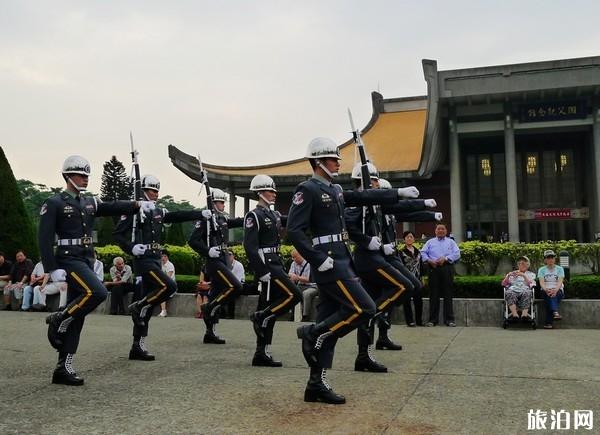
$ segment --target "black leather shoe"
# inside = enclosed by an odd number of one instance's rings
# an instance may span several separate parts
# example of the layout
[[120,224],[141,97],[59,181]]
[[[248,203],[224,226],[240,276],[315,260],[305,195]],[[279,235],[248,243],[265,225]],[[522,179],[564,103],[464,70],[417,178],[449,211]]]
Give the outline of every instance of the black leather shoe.
[[345,397],[334,392],[330,385],[328,383],[326,377],[326,369],[311,368],[311,374],[305,391],[304,398],[304,402],[320,402],[330,404],[344,404],[346,401]]
[[376,345],[376,349],[379,350],[402,350],[402,345],[397,344],[392,341],[387,337],[383,338],[381,338],[377,340]]
[[9,304],[7,305],[5,305],[3,309],[3,311],[10,311],[12,310],[12,306]]
[[155,355],[154,355],[150,353],[139,345],[134,344],[130,350],[129,355],[129,360],[153,361],[155,360]]
[[387,367],[371,358],[369,354],[359,354],[355,361],[355,371],[363,371],[379,373],[385,373],[388,371]]
[[204,336],[203,342],[206,344],[225,344],[226,342],[225,340],[215,334],[210,332],[206,332]]
[[252,366],[276,367],[282,367],[282,362],[274,360],[271,355],[266,354],[265,352],[257,351],[254,355],[252,362]]
[[59,331],[59,328],[62,322],[63,317],[61,312],[55,312],[46,317],[45,321],[48,326],[47,336],[50,343],[52,347],[58,350],[61,348],[63,343],[62,339],[62,335]]
[[56,368],[53,374],[52,381],[53,384],[61,384],[75,386],[80,386],[84,384],[84,379],[80,377],[75,373],[70,373],[63,369]]

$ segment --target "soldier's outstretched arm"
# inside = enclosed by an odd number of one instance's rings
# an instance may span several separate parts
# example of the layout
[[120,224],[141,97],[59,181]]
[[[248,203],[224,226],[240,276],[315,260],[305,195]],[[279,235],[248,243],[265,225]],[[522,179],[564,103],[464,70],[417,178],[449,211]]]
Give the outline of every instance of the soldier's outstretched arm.
[[178,223],[182,222],[195,221],[203,218],[202,214],[202,210],[188,210],[176,211],[170,212],[165,210],[163,222],[166,223]]
[[94,198],[97,204],[96,216],[109,216],[130,215],[135,214],[139,209],[139,203],[135,201],[116,201],[104,202],[99,199]]
[[438,212],[428,211],[416,211],[414,212],[406,212],[394,213],[396,219],[400,222],[433,222],[439,220],[435,217],[442,214]]
[[130,254],[134,245],[131,241],[131,233],[133,225],[133,215],[122,215],[113,233],[114,239],[122,250],[127,253]]
[[244,218],[228,218],[227,221],[228,228],[240,228],[244,226]]
[[244,232],[244,239],[243,244],[248,260],[250,268],[255,272],[256,279],[270,273],[268,268],[259,254],[259,224],[255,215],[253,212],[249,212],[245,217]]
[[388,204],[390,205],[398,203],[399,197],[397,190],[393,189],[369,189],[362,191],[353,191],[344,190],[343,192],[344,200],[347,206],[378,205],[383,205]]
[[287,221],[287,233],[289,239],[298,251],[310,264],[318,266],[322,264],[327,258],[326,254],[315,249],[312,244],[306,233],[310,228],[313,205],[313,199],[310,191],[303,185],[299,185],[294,195]]
[[424,199],[413,199],[411,200],[399,200],[396,204],[390,205],[384,205],[381,209],[384,214],[391,214],[413,212],[421,211],[426,209],[427,207]]
[[50,197],[42,206],[40,212],[40,222],[38,230],[38,240],[41,258],[44,269],[48,273],[59,268],[54,255],[54,245],[56,230],[57,205]]

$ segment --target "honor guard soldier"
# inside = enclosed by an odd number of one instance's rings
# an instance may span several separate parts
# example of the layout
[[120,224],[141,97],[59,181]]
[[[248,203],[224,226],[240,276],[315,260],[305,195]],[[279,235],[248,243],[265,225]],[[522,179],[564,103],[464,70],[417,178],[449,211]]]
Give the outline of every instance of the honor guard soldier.
[[257,336],[257,347],[252,362],[252,366],[260,366],[281,367],[282,363],[273,359],[270,352],[274,326],[277,318],[290,311],[301,299],[301,291],[290,280],[285,270],[280,254],[280,243],[279,232],[282,226],[282,217],[280,213],[272,211],[270,207],[274,205],[277,194],[275,183],[271,177],[262,174],[253,177],[249,189],[257,194],[258,203],[255,209],[246,214],[244,221],[244,246],[250,267],[258,278],[261,284],[261,290],[257,311],[250,316]]
[[[422,291],[422,283],[404,264],[398,255],[397,246],[396,224],[399,222],[416,222],[439,221],[442,219],[442,213],[438,212],[425,211],[425,208],[433,208],[438,205],[434,199],[427,199],[423,200],[408,200],[404,202],[413,204],[412,211],[406,209],[402,212],[396,214],[392,213],[384,214],[382,224],[382,248],[386,261],[399,271],[405,277],[410,280],[413,287],[412,291],[408,295],[408,299],[414,294]],[[379,331],[379,337],[375,344],[377,350],[401,350],[402,346],[394,343],[389,337],[388,332],[391,327],[389,312],[382,314],[378,319],[377,324]],[[392,189],[392,185],[385,179],[379,177],[379,188],[384,189]],[[422,327],[422,321],[420,317],[416,320]],[[420,312],[423,308],[420,308],[416,311]],[[417,303],[415,297],[415,308]]]
[[[406,193],[418,196],[418,191],[412,187],[395,192],[369,189],[362,192],[346,191],[331,181],[338,175],[340,155],[336,145],[330,138],[316,138],[309,143],[307,157],[313,170],[313,177],[297,186],[292,202],[287,223],[288,237],[298,251],[311,265],[319,291],[319,303],[316,323],[300,327],[297,332],[302,341],[302,352],[310,368],[310,375],[303,400],[310,402],[319,401],[336,404],[345,403],[345,397],[335,393],[327,382],[326,369],[332,366],[334,350],[337,339],[349,333],[360,324],[369,320],[376,312],[375,304],[357,278],[351,256],[344,216],[345,205],[355,206],[397,202],[399,196]],[[309,239],[307,231],[311,234]]]
[[206,327],[206,332],[203,339],[204,343],[225,344],[225,340],[215,334],[215,326],[219,320],[221,306],[229,301],[235,292],[239,293],[243,286],[227,266],[227,237],[229,228],[243,227],[243,218],[230,218],[224,212],[225,207],[226,195],[221,189],[213,188],[211,193],[216,213],[207,213],[202,220],[198,221],[188,243],[191,248],[207,259],[206,270],[211,279],[211,287],[208,297],[208,302],[202,306],[203,317]]
[[[148,324],[154,311],[154,307],[167,300],[177,291],[177,286],[175,281],[162,271],[161,258],[161,241],[163,224],[176,223],[201,219],[206,210],[195,210],[170,212],[163,208],[156,208],[143,214],[129,215],[123,215],[113,234],[118,244],[124,251],[133,255],[134,259],[134,269],[137,276],[142,278],[142,299],[133,303],[129,307],[133,322],[133,342],[129,355],[129,360],[154,360],[155,356],[149,353],[146,347],[146,338],[148,334]],[[154,175],[144,175],[141,179],[141,188],[146,199],[150,201],[155,201],[159,198],[160,182]]]
[[[54,282],[68,281],[68,304],[66,308],[47,317],[49,343],[59,352],[58,364],[53,374],[52,382],[57,384],[82,385],[85,381],[77,375],[73,367],[73,357],[77,350],[85,316],[96,308],[107,296],[107,289],[93,272],[94,252],[92,233],[95,217],[100,216],[114,216],[135,214],[139,209],[146,211],[154,209],[154,203],[149,201],[126,201],[102,202],[94,197],[85,197],[81,194],[87,189],[90,170],[89,162],[81,156],[70,156],[65,161],[62,168],[62,174],[66,184],[66,190],[50,198],[43,204],[40,212],[39,243],[44,270],[49,271],[51,278]],[[55,250],[55,236],[57,237]]]

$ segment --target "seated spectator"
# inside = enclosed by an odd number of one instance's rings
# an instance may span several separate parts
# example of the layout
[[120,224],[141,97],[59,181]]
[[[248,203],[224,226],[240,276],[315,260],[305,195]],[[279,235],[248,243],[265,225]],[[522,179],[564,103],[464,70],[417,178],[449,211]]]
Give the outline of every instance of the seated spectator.
[[23,291],[25,287],[29,282],[30,277],[33,271],[34,266],[31,260],[27,258],[23,250],[18,250],[16,253],[16,261],[12,266],[9,280],[3,291],[5,305],[4,310],[12,310],[11,301],[11,293],[14,293],[15,298],[18,300],[22,300]]
[[[506,302],[510,311],[510,315],[509,320],[515,321],[520,320],[529,320],[529,315],[528,311],[531,303],[532,289],[535,285],[535,281],[536,277],[534,273],[528,270],[530,262],[527,256],[522,256],[517,259],[517,269],[507,274],[502,282],[502,286],[506,289],[505,296]],[[519,318],[518,310],[521,310],[521,315]]]
[[208,295],[210,288],[211,283],[207,280],[208,278],[204,270],[200,272],[198,284],[196,286],[197,290],[196,297],[196,313],[195,317],[201,319],[204,317],[202,309],[202,305],[208,303]]
[[133,291],[133,276],[131,267],[125,264],[123,257],[115,257],[113,260],[113,265],[110,269],[110,274],[112,281],[106,282],[105,285],[111,292],[110,315],[127,314],[125,308],[124,301],[124,297],[128,292]]
[[32,307],[32,303],[34,292],[34,287],[42,283],[45,275],[43,265],[41,261],[36,264],[30,277],[29,284],[24,288],[23,293],[23,298],[21,307],[21,311],[29,311]]
[[[244,267],[241,262],[236,259],[234,253],[230,251],[227,255],[227,264],[229,268],[242,285],[245,288],[245,271]],[[235,292],[231,297],[226,305],[221,308],[225,309],[222,317],[232,319],[235,317],[235,306],[236,300],[239,296],[239,293]]]
[[565,275],[562,267],[555,264],[556,254],[551,250],[544,251],[544,261],[545,265],[538,270],[538,277],[541,289],[546,305],[546,317],[544,329],[553,329],[553,321],[557,321],[562,319],[559,310],[560,301],[564,298],[564,288],[563,283]]
[[68,286],[66,281],[59,281],[55,282],[51,280],[50,274],[46,273],[41,284],[34,287],[34,293],[32,309],[36,311],[47,311],[46,300],[47,296],[59,293],[59,310],[63,310],[67,305]]
[[10,281],[10,274],[12,266],[11,262],[5,259],[5,256],[3,252],[0,252],[0,290],[4,291],[4,289],[8,284],[9,279]]
[[96,250],[94,250],[94,257],[95,261],[93,269],[94,272],[99,279],[100,281],[104,282],[104,265],[98,258],[98,254]]
[[[161,263],[162,271],[170,278],[175,281],[176,277],[175,276],[175,268],[172,262],[169,261],[168,252],[163,249],[161,257]],[[161,303],[161,312],[159,313],[159,317],[167,317],[167,302],[165,301]]]
[[288,274],[291,280],[302,292],[302,317],[301,321],[305,322],[309,320],[312,305],[314,299],[318,294],[318,290],[316,284],[312,282],[310,264],[294,249],[291,254],[292,260]]

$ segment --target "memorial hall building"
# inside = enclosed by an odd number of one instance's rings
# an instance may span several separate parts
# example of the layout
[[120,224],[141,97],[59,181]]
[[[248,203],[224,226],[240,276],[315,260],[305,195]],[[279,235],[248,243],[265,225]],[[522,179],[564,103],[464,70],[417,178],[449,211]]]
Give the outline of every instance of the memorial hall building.
[[[504,240],[528,242],[569,239],[585,242],[600,238],[600,57],[592,57],[440,71],[435,60],[422,60],[427,96],[387,98],[376,92],[372,93],[372,117],[362,131],[369,159],[378,167],[381,176],[397,187],[415,185],[420,189],[422,198],[435,198],[455,240]],[[262,173],[272,176],[278,187],[278,209],[285,213],[296,185],[310,177],[313,172],[304,157],[274,164],[240,167],[205,164],[212,184],[230,193],[230,210],[235,210],[235,200],[243,199],[246,211],[254,196],[247,190],[252,176]],[[341,174],[337,181],[346,188],[351,188],[350,172],[355,161],[355,145],[350,137],[346,142],[340,144]],[[402,227],[412,229],[418,237],[422,234],[433,235],[433,225],[429,223],[404,223]],[[306,144],[298,144],[297,149],[304,149]]]

